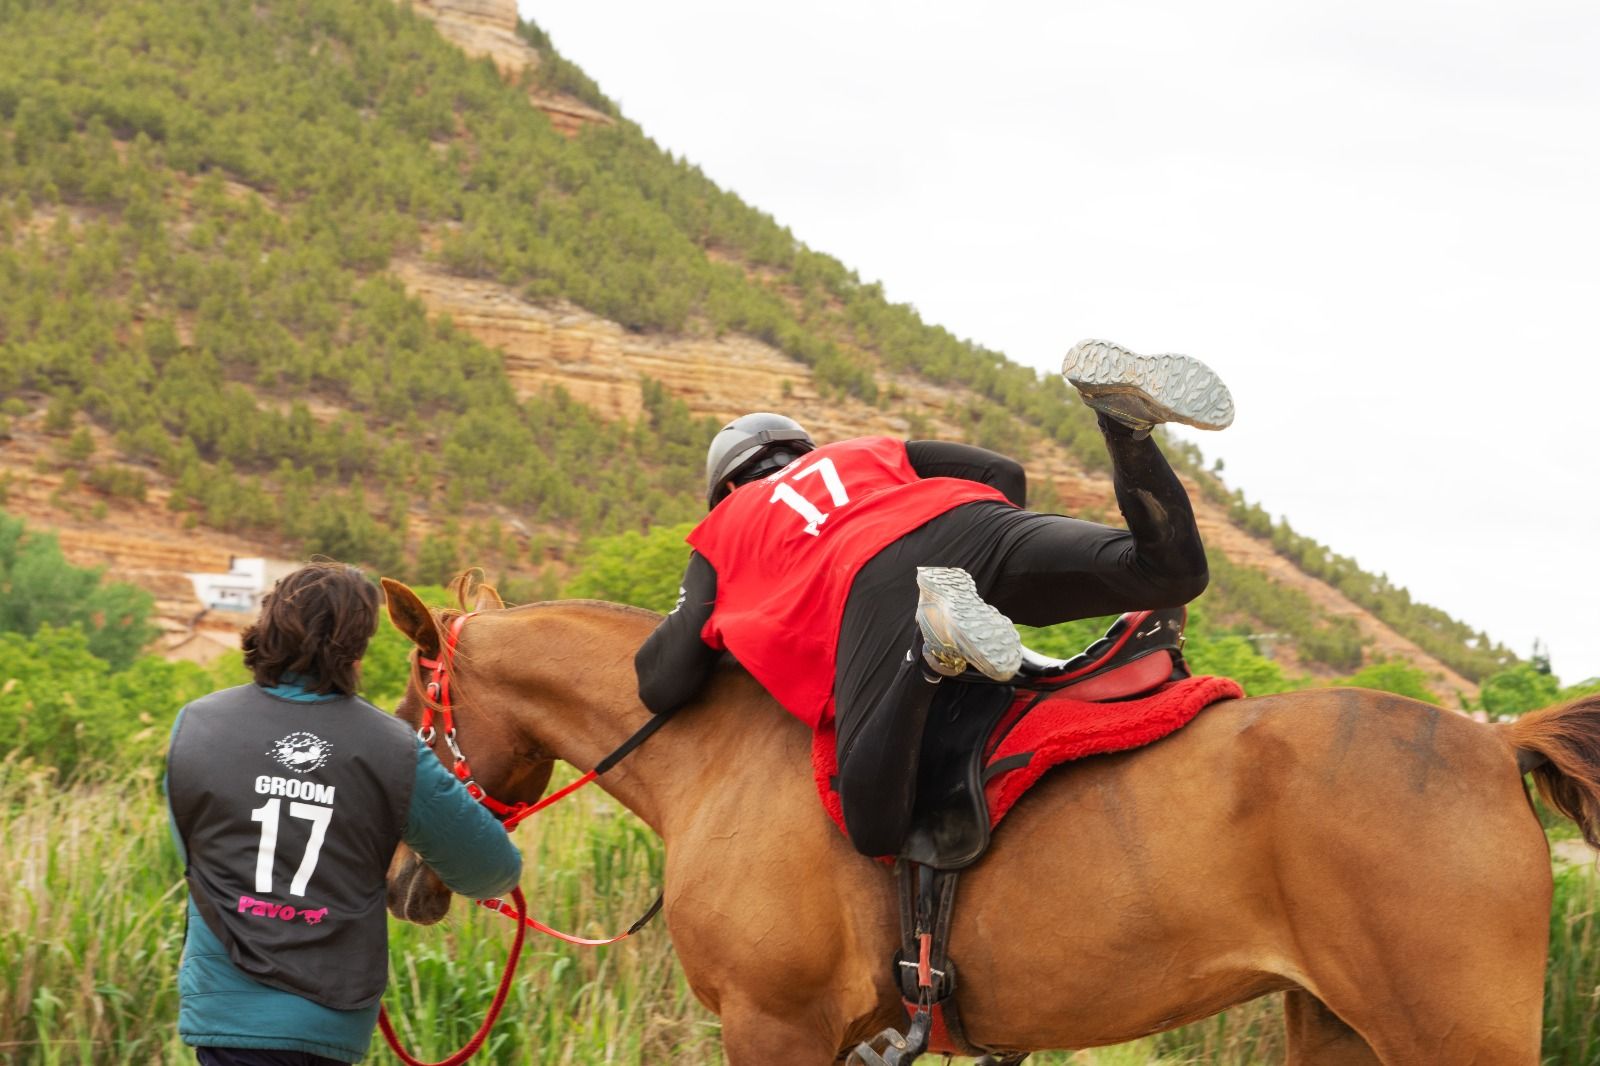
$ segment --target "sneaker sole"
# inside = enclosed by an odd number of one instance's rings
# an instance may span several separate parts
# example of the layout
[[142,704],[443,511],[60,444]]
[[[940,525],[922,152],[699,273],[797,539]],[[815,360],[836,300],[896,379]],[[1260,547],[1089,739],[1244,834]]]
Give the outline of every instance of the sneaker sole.
[[1217,374],[1197,358],[1176,354],[1142,356],[1107,341],[1082,341],[1066,353],[1061,374],[1080,394],[1087,405],[1114,417],[1149,424],[1175,422],[1206,430],[1220,430],[1233,423],[1234,407],[1230,392]]
[[[960,568],[940,567],[918,567],[917,580],[920,593],[917,620],[925,642],[937,656],[962,660],[994,681],[1005,681],[1015,675],[1021,664],[1022,650],[1020,638],[1009,619],[981,598],[970,575]],[[936,610],[948,624],[948,634],[930,612],[930,607]]]

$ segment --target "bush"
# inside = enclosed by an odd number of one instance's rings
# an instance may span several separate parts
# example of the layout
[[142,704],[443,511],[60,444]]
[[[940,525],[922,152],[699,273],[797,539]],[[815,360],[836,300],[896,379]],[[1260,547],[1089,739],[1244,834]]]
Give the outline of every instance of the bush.
[[1560,695],[1559,683],[1552,675],[1540,671],[1530,663],[1520,663],[1484,679],[1480,687],[1479,707],[1492,716],[1517,715],[1555,703]]
[[119,672],[94,653],[84,632],[78,628],[57,628],[45,623],[30,637],[14,632],[0,633],[0,657],[7,663],[5,684],[0,687],[0,728],[17,754],[56,768],[67,779],[81,768],[102,763],[156,760],[178,707],[212,689],[211,678],[197,666],[144,657]]
[[75,626],[83,631],[87,649],[115,669],[130,666],[143,647],[156,637],[157,631],[147,622],[154,604],[151,595],[131,585],[101,582],[101,570],[75,567],[66,561],[53,535],[27,532],[22,521],[0,513],[0,631],[30,636],[47,624],[58,628]]
[[564,596],[600,599],[629,604],[664,613],[672,610],[677,601],[682,576],[691,552],[683,540],[695,524],[684,523],[670,526],[658,526],[646,533],[631,532],[596,539],[589,544],[579,565],[579,572],[563,592]]
[[1388,692],[1439,705],[1439,700],[1430,687],[1430,677],[1423,671],[1401,660],[1380,660],[1369,665],[1348,678],[1336,683],[1340,685],[1361,687]]
[[129,467],[118,465],[108,465],[94,468],[88,474],[86,480],[90,486],[109,496],[124,498],[142,502],[147,498],[148,480],[143,472]]
[[1259,696],[1295,690],[1308,684],[1304,679],[1288,679],[1279,664],[1261,655],[1246,638],[1235,635],[1223,635],[1204,639],[1192,638],[1185,648],[1185,657],[1195,675],[1212,674],[1231,678],[1239,683],[1247,696]]

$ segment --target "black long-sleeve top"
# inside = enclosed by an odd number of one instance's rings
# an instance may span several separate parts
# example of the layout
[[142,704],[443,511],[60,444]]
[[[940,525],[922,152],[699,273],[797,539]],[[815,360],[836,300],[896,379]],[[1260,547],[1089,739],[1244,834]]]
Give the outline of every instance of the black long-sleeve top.
[[[691,552],[676,606],[640,648],[635,660],[641,701],[656,714],[672,710],[692,700],[709,677],[722,653],[705,644],[700,636],[712,613],[716,598],[717,576],[711,564],[697,552]],[[1026,475],[1020,462],[982,448],[946,441],[909,441],[906,446],[908,460],[914,472],[921,478],[950,477],[991,485],[1018,507],[1026,506]]]

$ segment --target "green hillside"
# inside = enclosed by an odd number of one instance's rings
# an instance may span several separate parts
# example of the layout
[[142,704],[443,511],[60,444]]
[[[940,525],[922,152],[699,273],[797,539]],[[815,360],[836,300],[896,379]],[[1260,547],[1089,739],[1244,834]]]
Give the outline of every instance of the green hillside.
[[[580,539],[690,520],[699,510],[699,464],[710,427],[662,388],[648,388],[638,421],[608,421],[559,392],[518,400],[498,354],[425,311],[386,270],[396,255],[427,255],[457,275],[495,280],[536,301],[563,298],[639,332],[753,335],[809,365],[823,390],[892,406],[884,374],[901,370],[972,392],[963,414],[970,441],[1025,456],[1031,440],[1053,439],[1090,470],[1106,463],[1091,417],[1060,384],[921,320],[918,316],[658,147],[626,120],[566,139],[485,61],[472,61],[391,0],[320,0],[242,5],[213,0],[0,1],[0,420],[42,422],[54,441],[41,462],[63,471],[77,499],[141,499],[158,483],[195,522],[434,581],[468,560],[527,575]],[[1515,661],[1505,649],[1265,516],[1200,468],[1198,452],[1174,446],[1177,461],[1242,524],[1467,677],[1477,680]],[[1262,574],[1217,560],[1209,613],[1243,632],[1289,632],[1303,660],[1348,673],[1363,660],[1358,632]],[[546,61],[525,79],[616,109],[530,25],[523,32]],[[524,514],[553,536],[512,534],[501,519]]]

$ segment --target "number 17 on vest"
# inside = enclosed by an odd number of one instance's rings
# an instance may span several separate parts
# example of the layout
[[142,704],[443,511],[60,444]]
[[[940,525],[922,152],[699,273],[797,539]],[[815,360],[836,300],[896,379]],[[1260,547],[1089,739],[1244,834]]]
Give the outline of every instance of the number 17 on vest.
[[783,471],[768,503],[783,502],[807,522],[803,531],[812,536],[820,535],[819,526],[829,517],[790,484],[819,473],[834,505],[841,506],[849,502],[849,496],[831,458],[824,458],[810,464],[799,464]]

